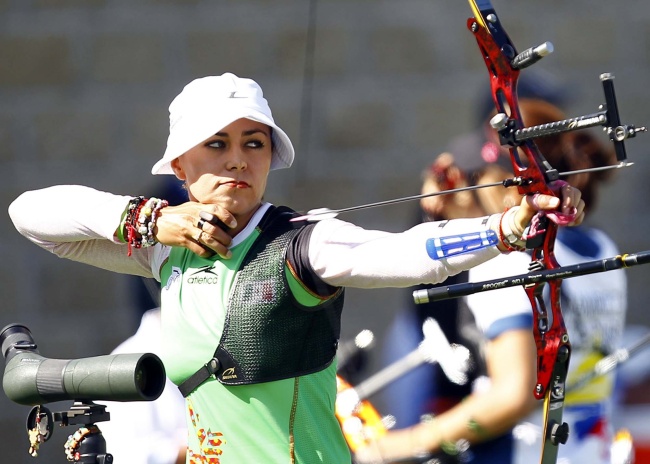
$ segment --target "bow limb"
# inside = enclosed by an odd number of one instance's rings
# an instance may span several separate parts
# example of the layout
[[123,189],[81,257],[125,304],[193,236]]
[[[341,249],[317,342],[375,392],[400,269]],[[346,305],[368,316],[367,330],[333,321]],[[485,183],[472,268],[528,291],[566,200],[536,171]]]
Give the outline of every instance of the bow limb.
[[[489,73],[492,95],[499,117],[492,120],[493,127],[498,130],[503,145],[508,143],[514,175],[527,180],[517,187],[522,195],[543,194],[557,196],[549,184],[559,178],[558,172],[550,166],[531,139],[518,141],[505,136],[524,127],[517,99],[517,81],[521,68],[530,64],[543,56],[539,52],[531,58],[525,57],[536,52],[532,49],[519,55],[503,28],[489,0],[468,0],[476,17],[468,19],[467,26],[475,36]],[[565,443],[568,436],[568,426],[561,421],[564,402],[564,386],[567,378],[571,346],[563,318],[560,301],[561,279],[548,282],[550,293],[550,313],[542,296],[545,283],[534,283],[524,287],[531,303],[534,321],[534,335],[537,352],[537,382],[533,393],[538,400],[544,398],[544,443],[542,449],[541,464],[556,463],[559,443]],[[539,234],[527,243],[527,247],[532,249],[532,264],[538,269],[552,270],[559,267],[554,255],[554,247],[557,231],[557,225],[544,216],[540,216],[541,223],[538,229]]]

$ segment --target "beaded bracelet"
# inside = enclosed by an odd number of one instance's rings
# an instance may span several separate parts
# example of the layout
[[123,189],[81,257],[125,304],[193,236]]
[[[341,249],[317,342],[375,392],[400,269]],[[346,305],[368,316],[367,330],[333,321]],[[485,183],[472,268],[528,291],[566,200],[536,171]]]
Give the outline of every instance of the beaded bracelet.
[[131,199],[127,207],[127,213],[124,224],[127,234],[126,240],[128,248],[127,255],[131,257],[132,248],[150,247],[156,244],[157,240],[154,233],[156,222],[160,210],[169,205],[168,201],[152,197],[148,199],[142,196]]
[[152,197],[140,208],[137,221],[139,226],[138,231],[142,237],[141,246],[146,247],[155,245],[157,241],[153,232],[159,212],[162,208],[168,206],[168,201]]

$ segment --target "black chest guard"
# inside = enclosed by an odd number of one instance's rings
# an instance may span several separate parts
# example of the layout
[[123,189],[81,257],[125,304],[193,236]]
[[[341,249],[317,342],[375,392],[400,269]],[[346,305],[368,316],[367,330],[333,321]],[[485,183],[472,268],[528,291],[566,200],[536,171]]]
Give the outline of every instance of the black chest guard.
[[225,385],[244,385],[279,380],[303,375],[319,371],[327,367],[335,356],[340,334],[340,321],[343,304],[342,288],[326,301],[315,308],[303,306],[293,297],[285,273],[287,250],[290,244],[304,229],[288,221],[295,213],[287,207],[272,207],[266,214],[259,226],[263,230],[246,255],[238,272],[229,301],[223,334],[212,360],[178,387],[185,397],[212,375]]

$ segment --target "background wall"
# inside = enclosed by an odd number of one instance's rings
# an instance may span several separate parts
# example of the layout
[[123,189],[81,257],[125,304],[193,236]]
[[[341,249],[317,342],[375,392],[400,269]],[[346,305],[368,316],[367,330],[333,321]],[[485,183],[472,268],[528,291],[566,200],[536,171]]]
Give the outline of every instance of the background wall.
[[[160,187],[148,172],[165,148],[168,103],[192,78],[229,71],[255,78],[262,86],[279,123],[293,139],[298,152],[293,169],[272,173],[267,199],[302,210],[325,206],[337,208],[419,193],[419,172],[453,137],[474,128],[477,97],[487,86],[486,70],[465,20],[472,14],[465,1],[389,0],[0,0],[0,205],[3,212],[21,191],[63,183],[79,183],[118,193],[143,195]],[[493,1],[503,23],[519,50],[550,40],[557,51],[534,68],[551,72],[574,92],[569,114],[593,113],[604,100],[598,76],[603,72],[613,72],[623,121],[641,126],[649,122],[650,5],[645,0],[618,0],[614,15],[611,2],[603,0]],[[105,354],[136,329],[138,307],[134,302],[129,278],[61,260],[30,244],[16,232],[6,214],[0,217],[0,299],[0,326],[19,321],[30,327],[44,357],[73,358]],[[636,165],[619,172],[589,221],[610,233],[625,252],[650,248],[647,232],[650,223],[648,138],[630,140],[627,153]],[[351,337],[363,328],[371,328],[380,340],[387,324],[408,296],[398,290],[348,291],[343,337]],[[16,405],[0,395],[0,461],[10,463],[30,463],[24,421],[30,408]],[[409,204],[364,211],[344,217],[366,227],[398,231],[411,225],[417,204]],[[630,323],[650,325],[645,303],[649,298],[648,266],[629,270]],[[59,429],[42,450],[40,462],[66,462],[61,447],[72,428]]]

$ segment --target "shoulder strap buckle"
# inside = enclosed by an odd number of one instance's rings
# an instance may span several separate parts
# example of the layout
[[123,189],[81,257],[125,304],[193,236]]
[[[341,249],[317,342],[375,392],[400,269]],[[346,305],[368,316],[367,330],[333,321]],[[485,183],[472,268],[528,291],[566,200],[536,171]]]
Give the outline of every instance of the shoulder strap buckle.
[[186,397],[208,379],[216,374],[220,367],[220,361],[215,357],[214,357],[177,387],[185,398]]

